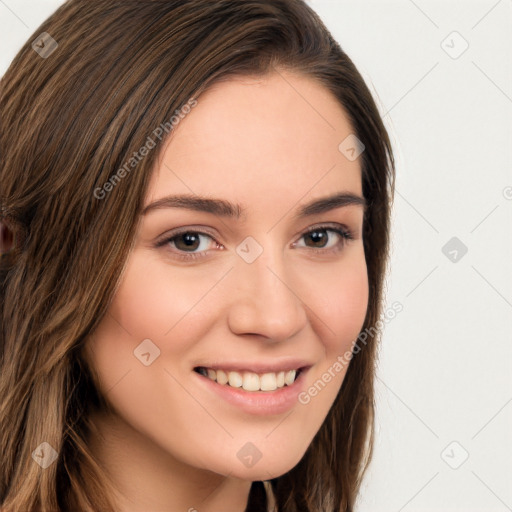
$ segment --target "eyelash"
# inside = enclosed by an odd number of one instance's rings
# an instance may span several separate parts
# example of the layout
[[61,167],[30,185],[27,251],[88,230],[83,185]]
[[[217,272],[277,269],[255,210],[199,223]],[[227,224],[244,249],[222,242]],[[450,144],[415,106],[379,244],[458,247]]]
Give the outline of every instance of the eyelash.
[[[328,231],[336,233],[341,237],[341,241],[333,248],[327,249],[309,248],[309,250],[316,254],[323,253],[334,253],[339,251],[345,246],[346,242],[354,239],[353,233],[345,227],[339,224],[331,225],[333,224],[315,226],[302,233],[300,238],[317,231]],[[180,236],[184,234],[196,234],[208,236],[219,245],[220,245],[211,233],[187,228],[173,233],[155,244],[155,247],[160,248],[172,242]],[[199,253],[190,253],[184,252],[175,254],[176,258],[186,261],[192,261],[206,256],[207,250]]]

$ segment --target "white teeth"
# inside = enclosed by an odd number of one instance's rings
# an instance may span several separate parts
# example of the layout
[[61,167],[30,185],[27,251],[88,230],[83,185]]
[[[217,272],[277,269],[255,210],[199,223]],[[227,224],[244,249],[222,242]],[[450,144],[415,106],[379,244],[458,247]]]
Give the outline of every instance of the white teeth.
[[263,374],[260,378],[260,387],[262,391],[271,391],[276,389],[277,388],[276,375],[275,373],[265,373],[267,374]]
[[276,373],[267,373],[259,375],[252,372],[244,372],[215,370],[208,368],[199,372],[221,385],[228,385],[237,388],[242,388],[246,391],[273,391],[282,387],[293,384],[296,378],[297,370],[283,371]]
[[[222,370],[218,370],[214,373],[216,373],[216,379],[219,384],[224,385],[228,383],[228,378],[227,374],[223,371]],[[209,376],[211,379],[210,375]]]
[[260,390],[260,379],[258,375],[254,373],[250,372],[244,372],[243,379],[243,389],[247,391],[256,391]]
[[229,384],[232,387],[242,387],[243,379],[241,374],[240,376],[240,373],[234,371],[230,371],[228,374]]
[[294,382],[296,374],[296,370],[291,370],[285,373],[285,382],[287,385],[291,385]]

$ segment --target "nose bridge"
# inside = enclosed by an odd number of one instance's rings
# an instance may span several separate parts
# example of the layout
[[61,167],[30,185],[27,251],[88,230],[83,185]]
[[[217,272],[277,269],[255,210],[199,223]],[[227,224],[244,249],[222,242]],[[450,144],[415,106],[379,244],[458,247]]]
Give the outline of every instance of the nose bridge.
[[259,334],[275,340],[287,339],[303,328],[306,321],[304,306],[294,288],[293,275],[290,268],[286,266],[285,256],[281,247],[276,244],[272,245],[271,236],[267,236],[264,243],[260,243],[250,236],[237,247],[238,258],[234,271],[236,282],[229,318],[231,329],[239,334],[246,333]]

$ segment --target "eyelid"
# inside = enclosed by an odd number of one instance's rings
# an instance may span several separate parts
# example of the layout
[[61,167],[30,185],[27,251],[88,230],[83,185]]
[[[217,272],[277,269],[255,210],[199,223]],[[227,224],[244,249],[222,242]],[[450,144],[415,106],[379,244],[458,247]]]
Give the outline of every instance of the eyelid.
[[[204,226],[192,225],[176,228],[165,234],[156,242],[163,241],[167,241],[169,238],[174,237],[187,232],[192,232],[202,234],[207,234],[214,238],[216,242],[220,244],[216,239],[217,236],[216,231]],[[297,232],[294,236],[298,237],[308,233],[315,229],[325,228],[326,229],[331,228],[344,230],[355,238],[358,236],[358,230],[351,229],[345,224],[337,222],[319,222]]]
[[317,229],[321,229],[330,230],[330,229],[343,231],[352,237],[356,238],[357,232],[353,230],[347,225],[342,223],[336,222],[320,222],[313,225],[300,231],[296,236],[302,236],[311,232]]

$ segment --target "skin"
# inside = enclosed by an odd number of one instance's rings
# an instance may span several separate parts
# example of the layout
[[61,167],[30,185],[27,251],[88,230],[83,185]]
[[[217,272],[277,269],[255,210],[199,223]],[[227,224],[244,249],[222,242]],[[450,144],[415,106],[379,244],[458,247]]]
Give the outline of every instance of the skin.
[[[306,76],[282,70],[262,78],[237,77],[216,84],[198,98],[198,105],[180,122],[161,154],[147,192],[145,206],[169,194],[199,194],[242,204],[246,209],[245,218],[234,219],[178,208],[156,208],[140,218],[134,244],[109,311],[87,344],[88,363],[97,371],[101,390],[117,413],[114,418],[97,414],[93,419],[101,434],[91,440],[91,448],[110,474],[118,490],[116,497],[120,512],[176,511],[241,512],[245,509],[251,481],[274,478],[292,469],[301,459],[336,398],[346,372],[346,366],[306,405],[297,402],[290,411],[277,415],[250,415],[202,388],[192,370],[199,360],[234,357],[249,361],[298,355],[314,363],[306,376],[306,390],[343,354],[351,349],[363,325],[368,303],[368,278],[362,238],[363,207],[356,205],[342,207],[297,221],[292,218],[298,208],[314,199],[341,191],[362,195],[360,159],[349,161],[337,147],[353,131],[341,106],[326,88]],[[190,249],[178,241],[156,249],[155,244],[178,227],[212,231]],[[345,241],[333,231],[321,232],[330,240],[317,244],[303,232],[322,223],[341,223],[353,232],[354,240]],[[134,349],[147,338],[160,348],[160,356],[148,367],[134,357]],[[263,247],[263,253],[249,265],[235,249],[249,235]],[[263,454],[259,462],[247,468],[236,454],[249,441]],[[186,263],[177,254],[206,253],[205,257]]]

